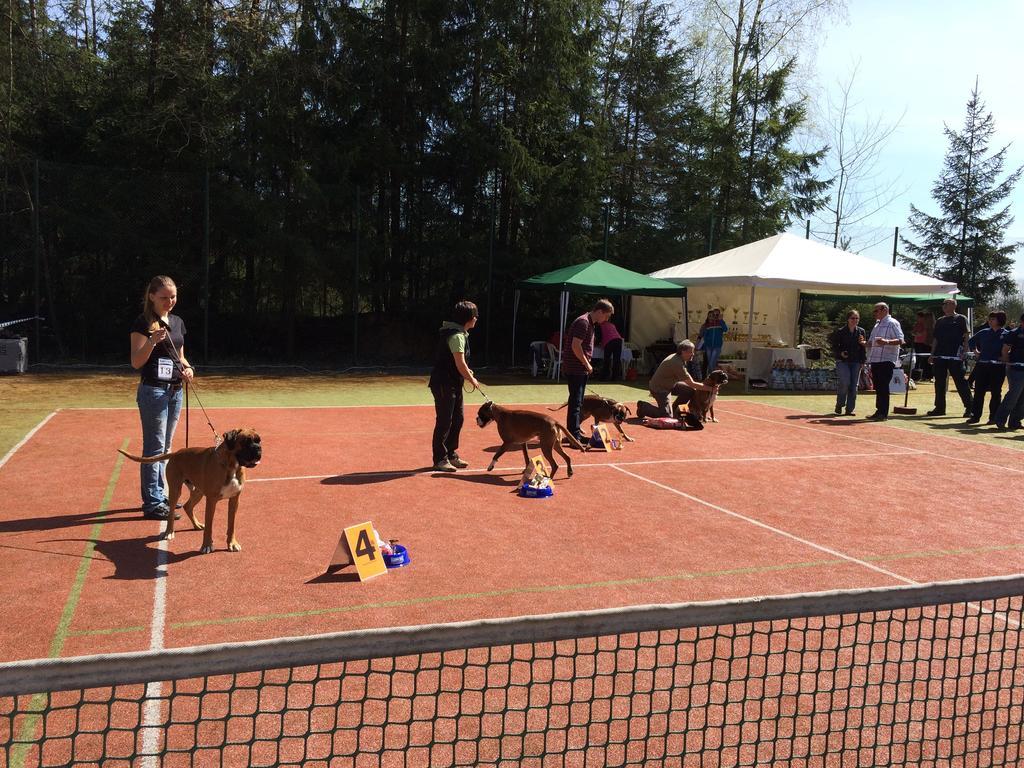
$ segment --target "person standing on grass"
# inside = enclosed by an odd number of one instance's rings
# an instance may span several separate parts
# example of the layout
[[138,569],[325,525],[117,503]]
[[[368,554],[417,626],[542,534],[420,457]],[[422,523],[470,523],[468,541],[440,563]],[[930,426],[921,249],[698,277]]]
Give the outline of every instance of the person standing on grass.
[[601,377],[601,381],[619,381],[622,377],[622,369],[621,358],[624,341],[615,324],[609,320],[597,327],[596,333],[600,334],[600,345],[603,351],[603,361]]
[[987,325],[969,339],[969,348],[979,354],[975,369],[974,394],[971,411],[966,424],[976,424],[981,421],[986,393],[991,393],[988,425],[996,424],[995,417],[1001,403],[1001,390],[1006,377],[1006,365],[1002,358],[1003,336],[1006,323],[1006,313],[1000,310],[989,312]]
[[930,416],[943,416],[946,411],[946,397],[947,377],[951,377],[963,404],[965,418],[971,417],[972,401],[970,388],[964,374],[963,352],[969,335],[969,328],[967,319],[964,315],[956,313],[957,302],[952,297],[943,301],[943,316],[936,320],[933,332],[932,359],[935,393],[934,408],[926,414]]
[[451,472],[467,467],[468,463],[458,456],[459,439],[464,420],[463,386],[466,381],[475,389],[481,388],[468,364],[470,351],[468,338],[469,332],[477,323],[479,313],[476,305],[472,302],[464,300],[456,304],[450,321],[443,322],[439,330],[439,338],[435,353],[435,360],[428,384],[434,398],[435,410],[435,425],[432,437],[432,456],[433,470]]
[[1008,389],[994,417],[995,426],[999,429],[1020,430],[1024,419],[1024,314],[1022,314],[1017,327],[1004,331],[1002,339],[1003,346],[1001,358],[1007,366]]
[[613,304],[607,299],[600,299],[594,305],[591,311],[576,318],[570,326],[563,343],[561,370],[566,375],[568,390],[567,429],[581,443],[589,442],[589,438],[584,438],[581,429],[581,411],[588,378],[593,372],[591,361],[593,352],[595,327],[600,324],[608,322],[614,312]]
[[[155,456],[170,451],[183,400],[183,383],[194,378],[194,368],[188,363],[183,345],[186,328],[182,319],[171,313],[177,302],[177,287],[170,277],[161,275],[153,278],[144,292],[142,313],[133,322],[130,332],[130,364],[142,375],[136,394],[142,427],[143,457]],[[169,509],[164,480],[165,461],[140,465],[142,511],[146,519],[166,520],[174,512],[176,520],[181,516]]]
[[931,381],[933,374],[930,356],[933,341],[933,334],[935,321],[934,314],[929,310],[918,310],[916,314],[917,318],[912,333],[914,350],[919,356],[919,367],[921,371],[921,381]]
[[708,375],[716,369],[724,344],[724,336],[728,331],[728,327],[722,317],[722,310],[717,307],[708,312],[705,322],[698,331],[698,339],[705,354],[706,364],[704,374]]
[[899,322],[889,314],[889,307],[885,302],[879,302],[874,307],[873,311],[876,321],[867,343],[867,360],[870,365],[871,373],[876,393],[875,412],[867,419],[873,421],[886,421],[889,413],[891,379],[899,358],[900,346],[905,339]]
[[837,380],[837,399],[834,412],[837,416],[844,413],[849,416],[854,416],[858,385],[861,369],[867,358],[866,350],[867,336],[865,329],[859,326],[860,315],[856,310],[850,310],[847,314],[847,322],[831,334],[829,339],[835,360]]

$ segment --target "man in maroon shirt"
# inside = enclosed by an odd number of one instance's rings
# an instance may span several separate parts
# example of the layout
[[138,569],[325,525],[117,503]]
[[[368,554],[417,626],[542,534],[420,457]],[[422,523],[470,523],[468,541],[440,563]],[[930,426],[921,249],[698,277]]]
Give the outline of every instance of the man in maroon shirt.
[[581,431],[581,410],[586,388],[588,377],[593,371],[591,360],[594,344],[594,330],[596,325],[607,322],[614,313],[614,307],[608,299],[600,299],[595,304],[592,310],[575,319],[568,329],[562,348],[561,370],[566,374],[568,390],[567,430],[582,443],[586,443],[589,439],[584,437]]

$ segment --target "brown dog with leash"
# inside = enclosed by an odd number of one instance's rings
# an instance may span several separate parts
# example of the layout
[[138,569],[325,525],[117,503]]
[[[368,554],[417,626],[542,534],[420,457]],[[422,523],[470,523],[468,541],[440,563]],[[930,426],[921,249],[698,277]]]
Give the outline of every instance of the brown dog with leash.
[[[135,456],[118,449],[127,458],[140,463],[155,463],[166,459],[165,477],[168,488],[168,505],[172,512],[168,517],[164,539],[174,539],[174,511],[184,483],[189,483],[190,495],[183,507],[196,530],[205,528],[201,553],[205,554],[213,551],[212,525],[217,501],[228,498],[227,548],[231,551],[239,551],[241,547],[235,536],[235,524],[240,495],[245,479],[245,469],[257,466],[262,457],[261,438],[253,429],[238,429],[224,433],[222,443],[214,448],[192,447],[150,457]],[[204,524],[200,524],[193,509],[205,495],[206,500]]]
[[[594,394],[586,394],[583,400],[581,408],[581,422],[592,417],[596,425],[600,423],[610,423],[614,425],[624,439],[629,442],[635,441],[626,435],[621,425],[633,413],[627,406],[614,400]],[[568,402],[557,408],[548,408],[549,411],[558,411],[568,406]]]
[[556,451],[565,459],[569,478],[573,473],[571,460],[560,444],[559,433],[563,434],[573,447],[581,451],[586,449],[571,434],[565,427],[550,417],[533,411],[507,409],[489,401],[479,408],[476,422],[482,428],[492,421],[496,423],[499,435],[503,442],[486,470],[491,471],[502,454],[517,444],[521,444],[526,465],[531,465],[526,445],[532,438],[538,438],[541,450],[551,467],[551,478],[555,477],[558,467],[553,458],[553,451]]

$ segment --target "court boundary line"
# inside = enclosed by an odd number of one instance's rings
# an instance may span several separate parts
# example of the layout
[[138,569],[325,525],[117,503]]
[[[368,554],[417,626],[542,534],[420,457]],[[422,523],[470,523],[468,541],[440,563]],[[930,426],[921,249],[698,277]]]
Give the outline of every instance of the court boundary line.
[[[694,581],[725,576],[794,571],[845,564],[844,560],[828,559],[817,561],[798,561],[775,565],[745,566],[716,570],[683,572],[631,579],[608,580],[601,582],[574,582],[534,586],[492,594],[454,593],[447,596],[450,602],[527,593],[531,594],[576,591],[590,589],[675,581]],[[407,598],[398,605],[398,601],[368,603],[324,609],[309,609],[305,612],[271,613],[221,619],[192,620],[194,625],[201,621],[203,626],[219,626],[249,622],[269,622],[304,618],[313,615],[329,615],[364,610],[378,610],[391,607],[402,607],[439,602],[444,596],[433,595],[422,598]],[[864,557],[867,562],[897,562],[906,560],[968,556],[996,551],[1024,550],[1023,544],[954,549],[927,549]],[[70,631],[70,637],[90,637],[140,633],[146,630],[145,625],[126,625]],[[174,629],[189,628],[183,625],[171,624]]]
[[622,468],[615,464],[609,464],[612,468],[620,472],[714,510],[769,531],[777,535],[784,537],[876,572],[896,579],[908,585],[918,585],[918,582],[845,553],[815,542],[746,515],[733,511],[709,501]]
[[[776,462],[817,459],[830,460],[845,460],[851,458],[874,458],[880,456],[899,456],[926,453],[912,448],[898,451],[855,454],[835,454],[768,457],[664,459],[602,463],[573,463],[573,469],[610,467],[616,465],[629,466],[686,463],[707,463]],[[385,470],[347,473],[361,477],[386,476],[444,475],[453,473],[444,473],[431,467],[423,467],[410,470]],[[345,474],[333,473],[327,474],[273,477],[265,478],[246,478],[246,483],[294,481],[345,477]],[[524,468],[506,466],[497,466],[492,470],[482,468],[458,470],[457,474],[484,474],[491,472],[498,474],[521,474]]]
[[[71,588],[51,637],[48,658],[52,660],[60,658],[66,641],[71,637],[70,628],[85,586],[99,535],[106,521],[106,512],[112,500],[119,480],[125,456],[118,455],[101,501],[100,510],[103,514],[92,524],[74,575]],[[30,714],[21,726],[19,739],[11,755],[11,768],[21,768],[35,739],[29,739],[35,733],[42,715]],[[30,713],[42,712],[45,701],[44,694],[35,694],[30,701],[28,709]],[[122,444],[122,449],[127,448],[128,441],[127,437]]]
[[[893,448],[900,448],[901,446],[880,440],[846,434],[842,432],[832,432],[814,426],[803,424],[791,424],[785,421],[780,422],[761,416],[755,416],[737,411],[726,409],[721,412],[749,419],[785,426],[790,428],[807,430],[817,433],[832,434],[852,440]],[[923,449],[916,449],[918,453],[985,467],[990,469],[1001,470],[1024,474],[1024,469],[993,464],[954,455],[949,455]],[[1018,449],[1006,448],[1004,449],[1019,453]],[[987,443],[976,443],[984,447],[988,447]],[[790,408],[781,407],[786,410],[795,410]],[[906,432],[913,432],[910,430],[900,430]],[[922,435],[922,439],[927,436]]]
[[35,426],[0,459],[0,468],[2,468],[15,453],[21,448],[47,423],[59,412],[64,409],[58,408],[51,412],[46,416]]

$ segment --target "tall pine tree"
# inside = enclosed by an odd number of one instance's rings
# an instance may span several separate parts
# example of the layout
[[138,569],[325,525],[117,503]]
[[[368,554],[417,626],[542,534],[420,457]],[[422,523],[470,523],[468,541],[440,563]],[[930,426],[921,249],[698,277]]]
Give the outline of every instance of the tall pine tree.
[[932,189],[932,197],[939,204],[940,216],[932,216],[911,205],[910,224],[920,243],[901,238],[907,253],[901,257],[903,263],[915,270],[957,283],[962,291],[984,303],[995,295],[1012,287],[1013,253],[1020,247],[1020,243],[1004,243],[1005,233],[1014,220],[1008,206],[998,207],[1011,193],[1024,168],[1018,168],[1000,182],[1007,146],[991,154],[987,148],[996,128],[992,114],[986,111],[976,85],[967,104],[967,113],[962,130],[958,132],[946,126],[944,132],[950,142],[942,171]]

